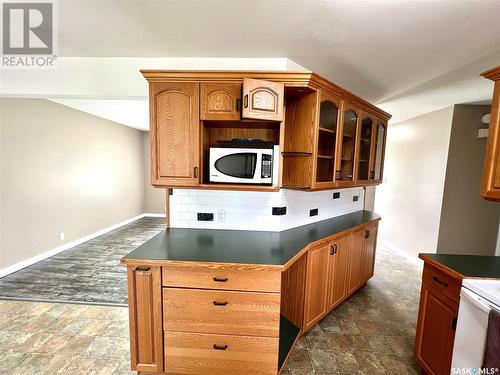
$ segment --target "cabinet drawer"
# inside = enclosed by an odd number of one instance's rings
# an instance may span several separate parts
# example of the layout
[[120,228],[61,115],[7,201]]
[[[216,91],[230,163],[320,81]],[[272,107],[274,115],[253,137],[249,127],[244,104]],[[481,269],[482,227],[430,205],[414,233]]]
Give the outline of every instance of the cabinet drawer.
[[280,309],[280,294],[219,291],[211,290],[163,288],[164,330],[176,331],[260,336],[278,337],[279,333]]
[[165,331],[165,368],[168,373],[191,374],[276,374],[278,361],[278,338],[252,337],[176,332]]
[[461,282],[457,280],[445,273],[436,268],[426,264],[424,268],[423,275],[423,281],[430,285],[438,291],[442,293],[457,303],[459,303],[460,299]]
[[215,266],[195,264],[188,264],[184,265],[167,265],[162,267],[162,285],[169,287],[176,287],[229,290],[268,292],[274,292],[279,293],[281,285],[281,271],[273,269],[267,269],[263,267],[256,269],[249,269],[245,267],[226,266],[215,265]]

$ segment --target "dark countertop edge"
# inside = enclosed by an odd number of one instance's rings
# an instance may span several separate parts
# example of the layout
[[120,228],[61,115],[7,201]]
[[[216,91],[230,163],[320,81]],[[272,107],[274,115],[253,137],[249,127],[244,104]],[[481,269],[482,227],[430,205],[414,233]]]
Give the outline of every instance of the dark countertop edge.
[[498,277],[480,276],[475,276],[465,275],[458,271],[450,267],[436,259],[431,256],[439,255],[444,256],[458,256],[456,255],[467,257],[467,256],[474,257],[484,257],[486,258],[495,257],[497,256],[479,255],[452,254],[421,253],[419,253],[419,258],[435,267],[440,269],[461,282],[465,279],[500,279],[500,274]]
[[[381,216],[371,211],[376,217],[340,231],[336,232],[312,242],[311,242],[299,251],[284,264],[243,263],[233,262],[217,262],[194,260],[183,260],[161,259],[127,258],[128,254],[120,259],[120,263],[124,265],[142,264],[151,265],[178,264],[194,263],[201,264],[209,264],[212,266],[239,267],[243,266],[254,267],[258,267],[283,271],[290,267],[298,259],[313,245],[331,238],[333,238],[344,232],[351,231],[363,226],[371,222],[377,222],[381,220]],[[295,228],[285,230],[287,231],[294,230]],[[323,221],[332,220],[330,219],[325,219]],[[303,226],[311,225],[312,224],[307,224]]]
[[451,268],[429,256],[430,255],[435,255],[432,253],[419,253],[418,257],[424,261],[424,262],[429,263],[435,267],[440,269],[454,278],[461,282],[465,277],[465,276]]

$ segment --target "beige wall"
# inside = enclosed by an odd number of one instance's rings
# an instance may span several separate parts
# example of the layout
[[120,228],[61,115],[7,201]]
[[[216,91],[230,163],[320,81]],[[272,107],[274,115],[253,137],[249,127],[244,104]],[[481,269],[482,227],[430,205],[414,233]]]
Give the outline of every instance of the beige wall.
[[[3,268],[143,213],[144,191],[143,132],[130,128],[44,100],[20,99],[0,99],[1,133],[0,147],[1,157],[1,226],[1,241],[0,268]],[[65,232],[65,241],[59,241],[59,232]]]
[[396,124],[389,126],[385,160],[384,181],[377,189],[377,193],[375,201],[375,211],[381,214],[380,235],[381,239],[389,245],[402,251],[408,255],[416,257],[419,252],[436,252],[437,246],[442,201],[453,110],[452,106]]
[[500,203],[487,201],[479,195],[486,144],[486,139],[477,139],[478,128],[483,126],[480,121],[481,116],[490,112],[490,106],[467,105],[457,105],[454,110],[447,166],[443,201],[437,250],[438,253],[474,254],[481,255],[495,255],[500,213]]
[[154,188],[151,184],[150,159],[150,132],[143,132],[142,142],[143,146],[143,154],[144,176],[144,190],[143,209],[145,213],[165,214],[166,189],[158,188]]

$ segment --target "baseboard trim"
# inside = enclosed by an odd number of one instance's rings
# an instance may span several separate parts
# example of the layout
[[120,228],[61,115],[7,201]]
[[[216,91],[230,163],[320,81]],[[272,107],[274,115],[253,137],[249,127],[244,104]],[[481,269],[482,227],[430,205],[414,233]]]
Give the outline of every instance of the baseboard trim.
[[0,270],[0,278],[6,276],[57,254],[76,246],[121,227],[144,217],[165,217],[165,214],[144,213],[136,216],[113,225],[93,233],[62,245],[27,259],[4,268]]
[[144,212],[143,217],[161,217],[165,218],[166,216],[166,214],[156,213],[145,213]]
[[395,246],[389,242],[384,239],[379,237],[377,241],[378,241],[380,245],[384,246],[389,249],[395,252],[413,264],[417,265],[421,267],[423,266],[423,262],[420,258],[411,256],[401,249]]

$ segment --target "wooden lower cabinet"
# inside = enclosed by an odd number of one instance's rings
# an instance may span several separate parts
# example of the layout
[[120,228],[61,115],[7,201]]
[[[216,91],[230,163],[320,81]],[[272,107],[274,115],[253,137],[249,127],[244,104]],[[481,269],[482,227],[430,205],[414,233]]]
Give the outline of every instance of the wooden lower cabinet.
[[174,288],[163,288],[164,330],[192,332],[211,333],[257,336],[278,337],[279,333],[280,309],[280,294],[272,293],[239,292],[220,290],[209,290]]
[[362,229],[355,230],[352,235],[352,243],[351,248],[349,252],[349,260],[347,289],[349,294],[353,293],[357,289],[361,286],[364,278],[364,242],[365,228],[360,228]]
[[328,310],[332,309],[342,302],[347,297],[347,290],[346,286],[347,280],[348,260],[351,241],[351,235],[340,237],[332,241],[330,249],[328,278],[328,298],[327,302]]
[[377,225],[370,225],[364,232],[364,245],[363,254],[364,258],[363,265],[363,281],[366,281],[374,275],[374,269],[375,259],[376,245],[377,233],[378,229]]
[[332,310],[366,282],[369,278],[373,276],[377,230],[377,223],[373,223],[336,237],[331,240],[309,250],[307,256],[306,284],[304,302],[304,320],[303,327],[304,331],[308,329]]
[[327,301],[329,261],[330,243],[325,244],[308,250],[307,261],[306,286],[305,291],[304,322],[305,331],[309,328],[325,315],[327,311]]
[[161,266],[138,265],[128,266],[129,327],[130,331],[131,363],[132,370],[148,372],[159,372],[163,371],[163,336],[162,332],[161,273]]
[[211,375],[224,374],[277,374],[279,338],[239,336],[177,332],[165,331],[165,367],[168,373],[177,374],[207,374]]
[[[421,290],[419,310],[414,351],[415,358],[422,368],[425,373],[432,375],[450,375],[454,340],[459,306],[459,298],[460,288],[456,289],[454,285],[442,280],[447,280],[451,276],[427,264],[424,267],[424,275]],[[451,296],[448,291],[445,295],[444,290],[449,287],[455,295]],[[434,284],[435,279],[444,284],[436,283],[436,288]],[[456,279],[453,283],[457,283]]]
[[[297,338],[341,303],[373,274],[377,225],[375,221],[353,229],[349,229],[334,236],[320,240],[305,249],[287,268],[255,265],[184,262],[172,262],[156,265],[128,264],[131,359],[131,369],[145,373],[188,374],[278,374]],[[430,311],[424,322],[431,329],[436,323],[435,319],[453,320],[453,303],[439,305],[439,298],[426,295],[425,309]],[[430,367],[435,366],[433,354],[423,351],[423,357]]]

